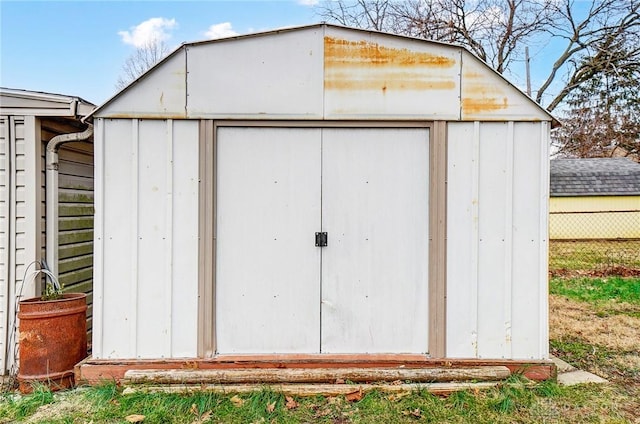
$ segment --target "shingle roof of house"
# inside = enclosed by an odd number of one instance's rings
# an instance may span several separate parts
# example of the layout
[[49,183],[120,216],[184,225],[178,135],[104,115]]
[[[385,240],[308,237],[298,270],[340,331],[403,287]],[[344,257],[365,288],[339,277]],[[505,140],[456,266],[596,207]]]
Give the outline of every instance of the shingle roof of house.
[[640,195],[640,164],[626,158],[593,158],[591,159],[559,159],[551,160],[550,177],[550,191],[552,197],[566,196],[615,195]]

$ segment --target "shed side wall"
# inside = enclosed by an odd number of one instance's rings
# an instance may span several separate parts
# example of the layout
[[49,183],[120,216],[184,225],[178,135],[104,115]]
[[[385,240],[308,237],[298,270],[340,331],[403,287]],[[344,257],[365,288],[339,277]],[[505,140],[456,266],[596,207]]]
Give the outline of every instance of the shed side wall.
[[95,139],[96,151],[102,152],[102,162],[96,168],[96,192],[101,198],[95,202],[102,205],[95,231],[96,255],[95,296],[97,304],[109,306],[95,316],[94,348],[93,355],[97,358],[140,358],[193,357],[197,356],[198,236],[198,122],[172,120],[98,119]]
[[548,196],[547,178],[543,175],[547,158],[544,144],[549,140],[547,123],[500,122],[449,123],[447,232],[448,236],[447,275],[447,357],[540,359],[547,357],[547,346],[542,341],[546,336],[546,304],[541,293],[546,293],[546,255],[541,254],[546,243],[546,217],[541,219],[544,192]]

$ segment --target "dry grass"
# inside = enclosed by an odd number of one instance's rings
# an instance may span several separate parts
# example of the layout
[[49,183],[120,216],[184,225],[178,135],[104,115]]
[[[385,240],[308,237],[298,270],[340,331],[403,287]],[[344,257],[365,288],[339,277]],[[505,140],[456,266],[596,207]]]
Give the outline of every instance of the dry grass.
[[[623,302],[618,299],[610,300],[597,299],[589,302],[571,299],[560,295],[550,295],[550,336],[552,353],[581,369],[594,373],[611,381],[610,385],[600,387],[601,395],[599,399],[591,399],[592,404],[583,406],[592,414],[603,405],[616,405],[617,410],[629,423],[640,423],[640,313],[640,306],[636,303]],[[563,420],[579,422],[579,408],[570,408],[561,416]],[[610,418],[603,409],[602,422],[609,422]],[[609,400],[598,407],[600,398]]]
[[[593,306],[585,302],[579,302],[570,300],[561,296],[550,295],[550,339],[560,339],[566,335],[570,335],[587,340],[591,343],[609,348],[609,349],[627,351],[640,350],[640,319],[624,314],[615,314],[602,316]],[[612,311],[634,309],[633,305],[617,303],[609,310]]]

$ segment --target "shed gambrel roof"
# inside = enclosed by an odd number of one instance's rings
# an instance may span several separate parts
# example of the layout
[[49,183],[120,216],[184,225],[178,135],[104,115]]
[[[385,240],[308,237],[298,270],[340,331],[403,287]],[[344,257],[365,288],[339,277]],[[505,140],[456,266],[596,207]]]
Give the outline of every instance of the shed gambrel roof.
[[551,160],[550,173],[550,193],[552,197],[571,196],[601,196],[624,195],[640,195],[640,164],[626,158],[591,158],[587,159],[557,159]]
[[540,121],[557,122],[548,112],[485,63],[461,46],[378,32],[344,27],[325,23],[227,38],[184,44],[157,65],[97,109],[92,116],[103,118],[310,120],[434,120],[457,121]]

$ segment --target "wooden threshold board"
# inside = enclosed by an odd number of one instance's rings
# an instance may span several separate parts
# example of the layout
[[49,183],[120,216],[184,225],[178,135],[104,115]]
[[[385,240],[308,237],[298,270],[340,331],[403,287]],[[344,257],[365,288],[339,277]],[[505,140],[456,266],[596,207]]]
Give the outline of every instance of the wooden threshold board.
[[120,383],[127,371],[132,370],[187,370],[258,369],[262,368],[266,369],[355,368],[408,368],[412,369],[429,368],[461,368],[491,366],[504,366],[513,374],[521,374],[532,380],[540,381],[556,378],[557,372],[555,364],[550,360],[515,360],[493,359],[435,359],[420,355],[397,355],[220,355],[213,358],[173,359],[98,359],[88,358],[76,365],[75,370],[76,383],[97,384],[106,380]]

